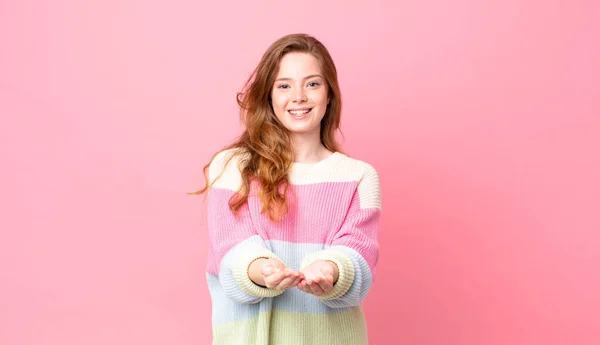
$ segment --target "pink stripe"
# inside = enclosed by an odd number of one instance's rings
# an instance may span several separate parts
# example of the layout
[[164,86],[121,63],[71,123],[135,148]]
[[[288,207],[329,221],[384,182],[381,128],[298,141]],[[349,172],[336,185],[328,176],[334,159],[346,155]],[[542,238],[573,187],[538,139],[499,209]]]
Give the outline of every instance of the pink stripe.
[[228,200],[234,192],[224,189],[214,188],[211,192],[208,209],[209,225],[209,235],[215,239],[211,241],[213,251],[210,255],[207,269],[209,273],[216,274],[221,259],[234,245],[254,235],[258,235],[266,240],[277,240],[295,243],[321,243],[331,245],[346,245],[359,252],[373,269],[377,259],[376,237],[379,209],[360,209],[360,202],[357,190],[357,181],[351,182],[332,182],[290,186],[290,191],[295,197],[289,198],[289,210],[280,223],[271,222],[266,215],[260,213],[260,204],[256,193],[251,193],[247,204],[241,211],[239,220],[235,218],[228,209]]
[[[357,186],[357,182],[342,182],[336,183],[329,182],[315,184],[291,186],[290,191],[295,197],[289,198],[289,211],[279,224],[273,223],[264,215],[258,216],[255,221],[265,238],[272,240],[279,240],[294,243],[326,243],[329,235],[340,228],[350,207],[352,198]],[[258,198],[253,198],[250,208],[253,214],[259,214],[259,207]]]
[[210,246],[210,250],[207,265],[207,272],[213,274],[218,274],[220,262],[226,253],[237,244],[250,237],[256,234],[251,219],[250,213],[247,204],[240,208],[238,217],[234,216],[229,207],[229,200],[234,193],[233,191],[219,188],[213,188],[210,192],[208,200],[207,210],[208,216],[208,229]]
[[374,269],[377,263],[379,250],[379,246],[377,238],[377,231],[380,214],[380,209],[366,209],[364,210],[359,210],[358,213],[353,214],[352,218],[347,221],[339,232],[335,234],[331,244],[345,246],[349,247],[357,251],[366,261],[373,275],[375,274]]

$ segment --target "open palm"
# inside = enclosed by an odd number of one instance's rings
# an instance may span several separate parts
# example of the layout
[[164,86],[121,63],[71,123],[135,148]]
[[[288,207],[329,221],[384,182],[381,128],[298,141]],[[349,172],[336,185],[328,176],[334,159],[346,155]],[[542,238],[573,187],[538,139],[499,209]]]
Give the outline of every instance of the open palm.
[[338,277],[338,271],[337,267],[333,262],[324,260],[318,260],[300,271],[304,274],[304,279],[302,279],[298,285],[299,289],[307,293],[320,296],[332,290],[335,283]]

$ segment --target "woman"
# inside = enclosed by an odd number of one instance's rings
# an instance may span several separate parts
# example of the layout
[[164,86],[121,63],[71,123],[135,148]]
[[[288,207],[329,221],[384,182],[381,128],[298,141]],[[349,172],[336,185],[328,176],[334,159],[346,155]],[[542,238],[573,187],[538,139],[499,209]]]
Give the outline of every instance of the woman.
[[208,185],[198,193],[208,192],[208,223],[210,247],[207,269],[207,278],[213,306],[213,344],[263,345],[312,344],[367,344],[367,331],[361,304],[372,284],[378,256],[377,230],[381,206],[378,174],[370,165],[342,154],[334,135],[340,124],[341,98],[335,66],[326,48],[316,39],[308,35],[296,34],[283,37],[269,47],[238,98],[245,131],[236,142],[215,155],[204,169]]

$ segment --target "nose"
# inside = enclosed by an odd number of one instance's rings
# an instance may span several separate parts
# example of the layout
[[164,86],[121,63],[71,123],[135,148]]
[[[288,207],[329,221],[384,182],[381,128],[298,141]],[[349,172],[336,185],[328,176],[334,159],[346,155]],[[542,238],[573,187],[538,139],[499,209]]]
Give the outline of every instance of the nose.
[[294,95],[294,101],[298,102],[302,102],[306,101],[306,96],[305,92],[303,88],[297,88]]

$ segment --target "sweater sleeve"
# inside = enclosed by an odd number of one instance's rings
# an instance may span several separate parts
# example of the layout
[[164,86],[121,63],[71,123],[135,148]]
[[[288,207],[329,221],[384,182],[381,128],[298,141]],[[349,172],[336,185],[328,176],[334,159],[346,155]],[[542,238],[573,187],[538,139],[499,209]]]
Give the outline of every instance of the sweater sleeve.
[[333,308],[350,307],[360,305],[366,296],[372,285],[379,254],[379,246],[377,233],[381,207],[381,199],[379,179],[376,170],[369,165],[360,180],[352,198],[351,205],[344,222],[331,238],[326,249],[312,253],[303,260],[301,267],[306,267],[317,260],[326,260],[334,262],[338,266],[339,276],[332,290],[324,295],[319,296],[323,303]]
[[226,296],[238,303],[247,304],[257,303],[265,297],[275,297],[283,292],[262,287],[253,283],[248,276],[248,270],[251,263],[255,260],[261,258],[278,258],[272,251],[268,249],[264,241],[255,230],[247,203],[239,209],[237,215],[233,214],[229,207],[229,200],[237,192],[241,179],[240,173],[235,158],[225,167],[227,157],[223,154],[218,154],[209,168],[209,178],[212,182],[217,176],[221,175],[217,181],[209,190],[207,204],[209,243],[208,274],[217,274],[220,284]]

